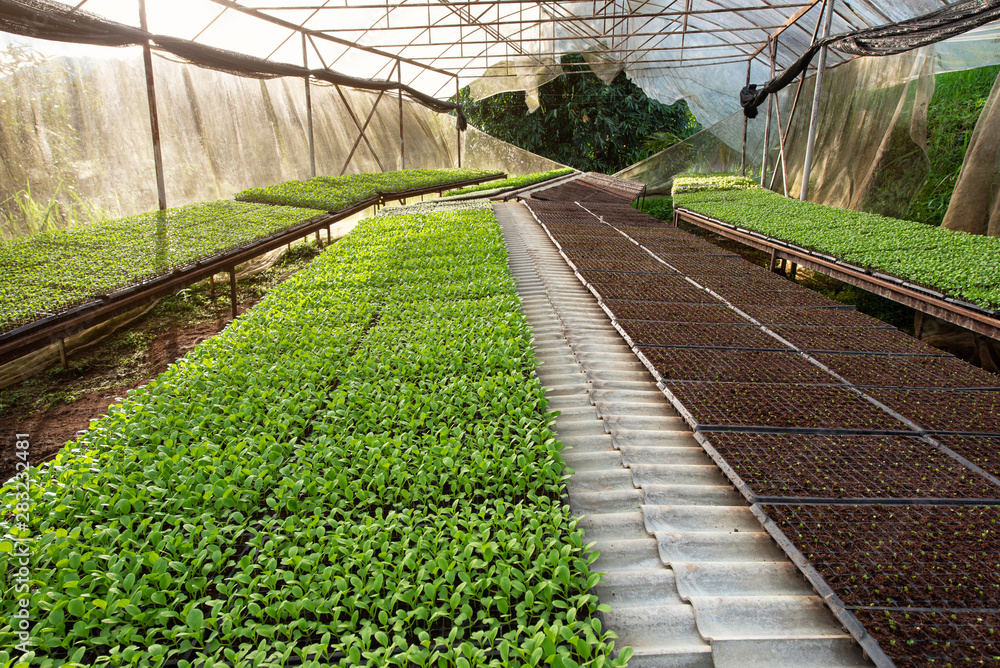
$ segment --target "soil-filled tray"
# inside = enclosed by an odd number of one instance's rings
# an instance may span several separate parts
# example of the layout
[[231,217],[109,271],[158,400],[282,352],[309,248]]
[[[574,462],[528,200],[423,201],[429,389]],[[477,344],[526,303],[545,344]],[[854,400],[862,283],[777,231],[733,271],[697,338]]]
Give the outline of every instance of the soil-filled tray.
[[1000,439],[994,438],[959,436],[936,436],[935,438],[943,445],[957,453],[993,476],[1000,478]]
[[722,248],[698,237],[680,237],[671,229],[665,229],[649,228],[645,229],[632,227],[618,227],[624,232],[634,239],[647,246],[661,248],[674,248],[681,249],[685,248],[710,250],[716,253],[727,253]]
[[780,325],[810,327],[887,329],[894,330],[885,323],[853,309],[845,308],[801,308],[781,307],[777,308],[760,306],[745,306],[740,308],[763,324],[776,326]]
[[582,235],[583,236],[595,236],[611,238],[620,238],[628,241],[624,237],[606,225],[598,224],[591,225],[575,223],[558,224],[547,221],[545,223],[552,235],[557,239],[568,236]]
[[665,230],[676,230],[676,228],[671,228],[658,219],[642,212],[626,204],[604,203],[590,201],[583,204],[589,211],[613,225],[625,231],[625,228],[636,230],[658,229]]
[[774,291],[763,289],[746,289],[730,286],[719,286],[712,289],[727,301],[738,307],[754,305],[773,308],[784,307],[833,307],[841,305],[820,294],[806,289]]
[[714,426],[770,428],[899,431],[906,430],[905,425],[844,387],[811,385],[802,386],[735,383],[668,383],[668,388],[691,414],[699,426]]
[[605,273],[601,282],[590,281],[591,286],[601,295],[601,300],[625,300],[706,304],[714,304],[718,301],[705,291],[694,287],[685,282],[677,283],[684,280],[680,277],[672,274],[616,274],[628,280],[607,279],[610,274]]
[[682,272],[695,278],[706,275],[711,276],[723,276],[742,277],[760,274],[756,273],[760,268],[738,257],[687,256],[654,252],[654,254],[668,262]]
[[732,434],[715,433],[707,435],[709,441],[755,495],[763,497],[796,497],[858,499],[960,498],[971,499],[1000,498],[1000,488],[919,438],[891,436],[752,434]]
[[937,356],[893,356],[814,353],[815,358],[853,384],[861,386],[917,388],[1000,388],[1000,376],[985,371],[956,358]]
[[619,325],[627,332],[634,342],[640,345],[743,348],[787,350],[786,347],[754,325],[712,325],[700,324],[655,322],[639,320],[619,320]]
[[743,383],[785,383],[818,384],[834,382],[829,375],[794,352],[771,352],[705,348],[701,349],[652,347],[640,346],[640,350],[666,381],[705,381]]
[[606,271],[655,273],[680,275],[663,264],[650,257],[620,258],[609,257],[608,253],[589,251],[565,251],[567,256],[580,271]]
[[646,254],[634,244],[619,235],[612,236],[606,235],[566,235],[552,234],[562,248],[567,249],[601,250],[608,253],[610,257],[642,257]]
[[1000,392],[994,391],[905,390],[872,389],[865,392],[928,430],[1000,434]]
[[[683,231],[677,228],[667,226],[662,222],[657,226],[628,223],[612,223],[616,227],[623,232],[637,239],[641,236],[652,235],[661,240],[673,239],[679,243],[689,242],[694,244],[701,243],[708,243],[699,237]],[[648,236],[645,238],[652,238]]]
[[573,203],[559,202],[549,202],[530,200],[525,203],[531,211],[542,223],[557,226],[569,224],[575,225],[606,226],[589,213]]
[[855,616],[898,667],[922,666],[983,666],[1000,664],[1000,614],[957,610],[944,610],[929,612],[870,610],[853,610]]
[[[905,334],[899,330],[871,329],[819,328],[813,327],[779,326],[773,329],[779,335],[803,350],[816,351],[832,351],[911,355],[946,356],[942,351]],[[811,313],[803,313],[803,319],[811,319],[817,314]]]
[[697,259],[706,258],[735,258],[739,256],[727,252],[718,248],[703,248],[688,246],[666,245],[653,244],[646,242],[642,242],[642,245],[646,247],[656,255],[669,262],[673,259],[693,258]]
[[703,276],[691,277],[703,286],[718,292],[720,288],[730,288],[738,290],[753,290],[775,292],[797,291],[803,289],[792,281],[782,280],[780,276],[766,272],[749,276],[740,277],[722,276]]
[[997,609],[1000,602],[1000,506],[915,505],[788,505],[762,504],[761,508],[820,574],[847,606],[870,607],[965,608]]
[[605,305],[614,315],[616,320],[627,319],[635,319],[679,323],[721,323],[746,324],[746,320],[738,315],[729,308],[722,305],[700,304],[657,303],[623,300],[605,300]]

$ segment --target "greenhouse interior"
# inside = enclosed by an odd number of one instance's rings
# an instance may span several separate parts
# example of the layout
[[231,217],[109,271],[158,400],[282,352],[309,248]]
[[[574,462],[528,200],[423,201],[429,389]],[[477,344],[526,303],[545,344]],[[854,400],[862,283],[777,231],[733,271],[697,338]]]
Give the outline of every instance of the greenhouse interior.
[[512,666],[676,668],[1000,665],[1000,0],[385,0],[0,0],[0,480],[4,480],[0,524],[0,666]]

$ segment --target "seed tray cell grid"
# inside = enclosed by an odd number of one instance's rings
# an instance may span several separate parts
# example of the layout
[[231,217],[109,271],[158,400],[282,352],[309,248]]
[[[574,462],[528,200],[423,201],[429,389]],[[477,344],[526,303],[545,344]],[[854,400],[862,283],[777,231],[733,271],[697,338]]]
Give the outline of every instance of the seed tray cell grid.
[[632,259],[608,259],[610,255],[605,253],[595,254],[567,251],[566,254],[576,267],[582,271],[642,272],[650,273],[667,274],[680,276],[673,270],[651,258],[645,259],[639,257]]
[[638,239],[641,236],[647,234],[655,234],[657,238],[663,241],[670,239],[680,243],[708,243],[701,238],[673,227],[666,227],[664,223],[657,221],[658,226],[648,225],[638,225],[631,223],[613,223],[615,227],[625,233]]
[[994,391],[909,390],[872,389],[867,391],[872,397],[912,420],[927,430],[1000,434],[1000,392]]
[[700,304],[657,303],[625,300],[605,300],[605,305],[614,315],[616,320],[631,319],[678,323],[699,323],[746,324],[745,320],[724,305]]
[[708,434],[709,441],[755,495],[766,497],[799,497],[851,499],[928,498],[982,499],[1000,498],[999,488],[919,438],[890,436],[803,435],[777,434]]
[[840,304],[820,294],[804,289],[796,290],[774,291],[751,289],[742,289],[737,287],[721,286],[713,289],[723,298],[738,307],[749,305],[769,307],[828,307],[839,306]]
[[739,256],[717,248],[703,248],[692,246],[677,246],[673,245],[667,246],[655,245],[644,242],[640,242],[657,256],[668,262],[675,260],[695,259],[698,260],[707,258],[716,259],[728,259],[739,258]]
[[946,609],[934,612],[863,610],[852,611],[855,616],[897,666],[919,666],[1000,665],[1000,614]]
[[654,254],[675,267],[680,271],[693,277],[706,276],[746,277],[754,274],[756,266],[738,257],[716,257],[672,255],[654,252]]
[[890,607],[996,609],[1000,604],[1000,506],[921,505],[786,505],[762,504],[762,509],[819,573],[846,605],[861,607]]
[[831,429],[889,431],[901,431],[906,429],[905,425],[845,388],[836,386],[801,386],[736,383],[668,383],[668,388],[685,407],[699,426],[722,426],[738,428]]
[[653,322],[638,320],[622,320],[618,323],[629,335],[635,343],[641,345],[746,348],[787,350],[786,347],[754,325],[710,325],[702,324]]
[[605,225],[590,225],[575,223],[555,223],[547,221],[544,223],[549,227],[549,231],[557,238],[568,236],[592,236],[623,239],[620,235],[611,228]]
[[640,346],[640,350],[665,381],[708,381],[724,383],[783,383],[821,384],[831,382],[830,376],[794,352],[770,352],[724,349],[661,348]]
[[581,270],[581,276],[590,283],[599,284],[625,286],[644,285],[674,287],[686,287],[695,289],[684,277],[667,271],[661,272],[640,272],[634,270],[630,272],[616,272],[592,270]]
[[529,207],[533,214],[543,223],[547,225],[582,225],[596,227],[607,227],[585,211],[571,204],[560,203],[556,206],[548,206],[543,208],[533,203]]
[[[773,329],[776,333],[801,349],[813,351],[832,351],[911,355],[946,356],[941,351],[897,330],[875,329],[855,329],[833,328],[828,329],[811,327],[780,326]],[[814,308],[802,313],[801,322],[814,319],[817,315]]]
[[809,308],[750,306],[740,306],[740,309],[765,325],[782,326],[803,326],[803,331],[820,327],[837,328],[837,332],[844,328],[887,329],[885,323],[852,309],[846,308]]
[[1000,439],[994,438],[959,436],[937,436],[936,438],[940,443],[981,468],[988,473],[1000,479]]
[[601,250],[606,252],[612,257],[632,256],[641,258],[642,250],[621,237],[609,237],[593,235],[588,236],[578,235],[566,235],[552,234],[562,248],[569,249]]
[[676,275],[665,274],[659,275],[617,274],[627,280],[615,280],[590,281],[590,285],[600,294],[602,299],[688,303],[711,304],[717,301],[705,291],[695,288],[685,282],[677,283],[684,280]]
[[764,272],[758,275],[740,277],[722,276],[699,276],[694,278],[700,285],[718,292],[722,288],[729,288],[738,290],[776,292],[797,291],[803,289],[792,281],[783,280],[777,275]]
[[1000,388],[1000,377],[955,358],[938,356],[892,356],[816,353],[813,357],[854,385],[872,387],[937,388]]

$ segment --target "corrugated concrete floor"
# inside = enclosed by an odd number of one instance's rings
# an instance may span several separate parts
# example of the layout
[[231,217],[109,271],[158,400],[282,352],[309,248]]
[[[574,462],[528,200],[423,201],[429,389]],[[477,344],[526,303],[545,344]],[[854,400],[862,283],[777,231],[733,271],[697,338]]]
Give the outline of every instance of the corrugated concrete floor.
[[567,465],[576,471],[567,482],[571,508],[600,556],[592,568],[606,575],[595,593],[613,610],[605,615],[605,624],[619,635],[618,647],[633,646],[632,667],[729,666],[752,668],[867,666],[861,651],[794,566],[761,527],[745,503],[702,449],[590,294],[570,270],[526,207],[521,203],[495,204],[494,209],[505,237],[524,310],[534,330],[535,352],[543,363],[538,371],[553,410],[561,411],[556,424]]

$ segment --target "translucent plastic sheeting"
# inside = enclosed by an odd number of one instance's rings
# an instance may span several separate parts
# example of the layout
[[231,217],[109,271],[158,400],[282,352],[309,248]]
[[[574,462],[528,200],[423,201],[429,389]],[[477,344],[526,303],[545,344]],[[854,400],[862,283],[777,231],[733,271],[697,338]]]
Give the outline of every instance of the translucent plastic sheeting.
[[[127,215],[155,208],[157,200],[153,155],[141,51],[88,47],[84,57],[47,57],[32,47],[39,41],[18,39],[27,46],[0,48],[0,154],[5,168],[0,173],[0,203],[5,213],[17,214],[26,194],[44,210],[52,198],[65,208],[76,205],[85,219],[101,215]],[[154,69],[168,206],[228,197],[240,189],[311,176],[304,81],[289,78],[266,81],[247,79],[155,58]],[[403,99],[403,136],[401,141],[398,97],[315,85],[311,86],[317,174],[351,173],[409,168],[438,168],[458,166],[455,119]],[[469,128],[462,136],[462,166],[493,168],[517,175],[561,166]],[[378,103],[361,142],[351,112],[363,127],[377,99]],[[116,57],[98,57],[108,51]]]
[[[929,165],[926,153],[926,111],[934,90],[934,75],[941,61],[934,46],[880,58],[859,58],[826,73],[820,104],[820,117],[808,199],[828,205],[865,210],[899,217],[922,185]],[[618,176],[646,182],[650,193],[668,194],[673,175],[687,171],[732,171],[741,168],[744,116],[738,112],[693,137],[620,172]],[[772,112],[766,184],[784,193],[779,126],[789,128],[784,138],[784,163],[789,195],[799,196],[815,80],[815,76],[807,78],[799,91],[798,84],[787,87],[777,95],[781,113]],[[746,165],[749,170],[759,175],[762,162],[766,104],[760,108],[760,115],[747,123]]]
[[[1000,157],[1000,78],[998,77],[981,114],[969,143],[961,171],[942,225],[946,228],[978,234],[1000,236]],[[1000,268],[998,268],[998,280],[1000,280]]]

